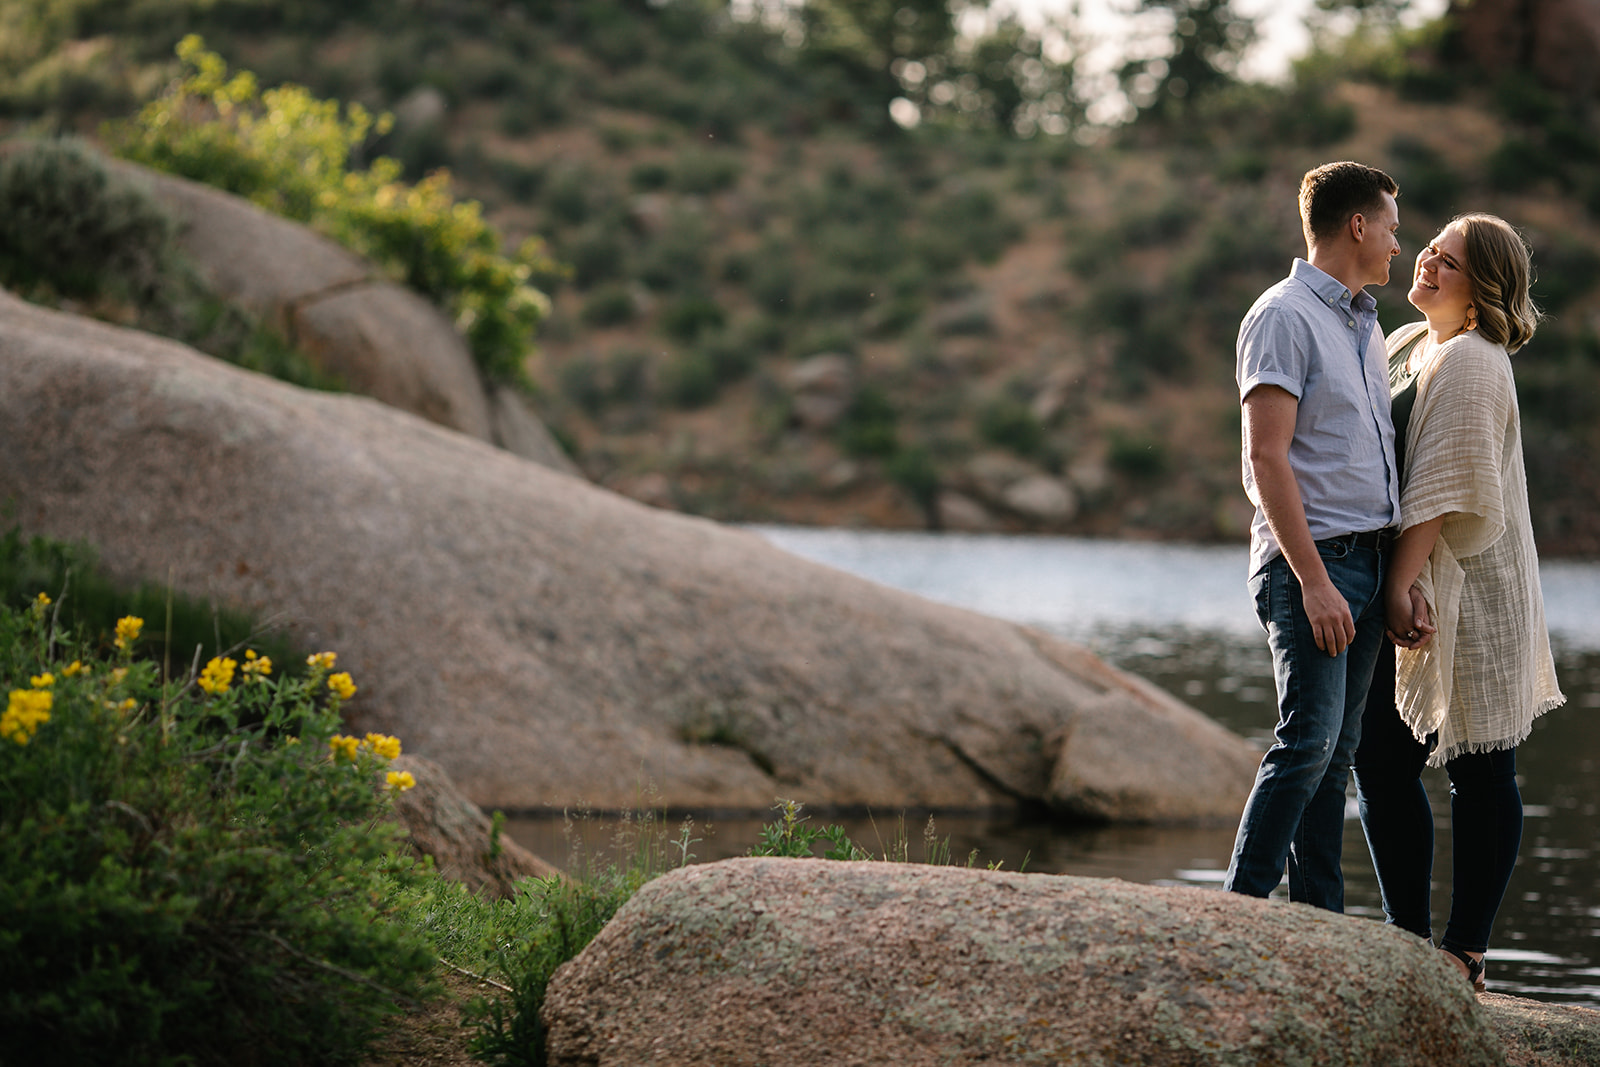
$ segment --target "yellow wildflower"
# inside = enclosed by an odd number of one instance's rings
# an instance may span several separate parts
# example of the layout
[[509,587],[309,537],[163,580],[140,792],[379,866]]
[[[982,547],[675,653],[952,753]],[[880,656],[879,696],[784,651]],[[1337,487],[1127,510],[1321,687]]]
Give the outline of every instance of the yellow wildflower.
[[198,679],[198,685],[209,694],[219,695],[227,692],[231,686],[237,663],[234,659],[226,657],[216,657],[209,661]]
[[307,665],[316,670],[328,671],[332,669],[337,658],[334,652],[325,651],[308,656]]
[[397,737],[375,733],[368,733],[364,739],[365,745],[378,756],[387,759],[393,759],[401,755],[401,742]]
[[397,793],[407,790],[415,786],[414,776],[409,772],[403,771],[399,772],[391,771],[386,774],[386,784],[388,788]]
[[61,670],[64,677],[73,677],[81,673],[85,673],[87,669],[77,659]]
[[128,670],[126,667],[113,668],[109,673],[107,681],[107,685],[113,687],[121,684],[127,676]]
[[47,689],[53,686],[56,677],[51,673],[47,672],[40,675],[30,677],[30,682],[33,688],[38,689]]
[[329,747],[334,758],[352,762],[356,760],[360,741],[353,736],[336,735],[329,740]]
[[52,602],[51,598],[44,592],[38,593],[32,606],[32,610],[36,616],[42,617],[46,610]]
[[348,672],[341,672],[331,676],[328,680],[328,687],[340,700],[350,700],[356,692],[357,688]]
[[12,690],[9,695],[7,710],[0,717],[0,736],[21,745],[27,745],[42,724],[50,719],[50,711],[53,705],[53,696],[48,690],[32,689],[28,690]]
[[246,660],[241,669],[245,676],[247,681],[263,681],[266,676],[271,674],[273,665],[270,657],[259,656],[252,650],[247,650],[245,654]]
[[144,622],[141,617],[127,616],[118,620],[115,627],[116,637],[114,643],[118,649],[127,649],[140,635]]

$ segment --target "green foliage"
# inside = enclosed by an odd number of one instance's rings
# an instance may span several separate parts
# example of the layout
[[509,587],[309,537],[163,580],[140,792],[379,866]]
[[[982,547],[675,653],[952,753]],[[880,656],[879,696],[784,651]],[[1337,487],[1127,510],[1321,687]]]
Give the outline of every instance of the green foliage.
[[1044,428],[1027,404],[1011,397],[996,397],[979,412],[978,425],[979,434],[987,442],[1012,451],[1023,457],[1037,456],[1045,443]]
[[887,462],[886,473],[890,480],[910,495],[931,526],[937,520],[937,501],[941,480],[938,468],[928,450],[920,446],[901,448]]
[[888,395],[878,387],[868,385],[859,390],[844,413],[837,430],[840,447],[849,455],[865,458],[892,456],[899,449],[898,430],[899,414]]
[[196,658],[208,659],[249,643],[279,663],[292,663],[294,647],[282,638],[261,632],[248,616],[145,583],[131,588],[110,579],[99,567],[92,547],[40,538],[24,538],[15,526],[0,537],[0,603],[14,604],[44,589],[58,596],[52,615],[56,624],[69,632],[91,635],[110,633],[118,617],[133,615],[150,620],[150,627],[136,642],[136,652],[164,665],[164,674],[185,671]]
[[1236,11],[1231,0],[1141,0],[1138,11],[1165,14],[1171,18],[1170,49],[1158,57],[1129,61],[1121,71],[1124,84],[1134,102],[1145,114],[1175,117],[1185,114],[1196,101],[1232,82],[1240,59],[1256,36],[1255,20]]
[[603,327],[622,325],[631,321],[637,316],[637,304],[627,284],[611,283],[597,288],[585,297],[580,313],[581,320],[590,326]]
[[258,654],[213,661],[198,679],[162,685],[153,665],[133,659],[132,621],[119,622],[115,644],[64,628],[55,606],[42,594],[24,611],[0,605],[0,687],[10,694],[0,729],[0,1014],[8,1061],[64,1064],[227,1063],[351,1064],[396,1003],[425,992],[435,956],[423,936],[384,919],[377,904],[391,881],[413,879],[412,862],[396,855],[393,828],[382,820],[390,793],[406,784],[391,772],[388,790],[379,786],[394,738],[337,738],[339,702],[349,691],[327,661],[300,679],[282,678]]
[[27,293],[48,290],[65,297],[92,298],[104,295],[149,302],[169,266],[171,222],[150,194],[132,181],[110,172],[94,152],[73,137],[33,142],[0,157],[0,284]]
[[641,886],[666,871],[693,862],[694,823],[686,819],[669,839],[659,812],[643,807],[623,820],[612,843],[622,862],[595,865],[590,857],[573,854],[569,867],[572,876],[525,880],[513,901],[488,901],[456,893],[420,909],[414,902],[407,909],[413,913],[433,913],[444,957],[503,978],[511,992],[502,999],[479,999],[470,1005],[464,1021],[475,1029],[470,1049],[482,1062],[505,1067],[541,1067],[548,1062],[545,1030],[540,1017],[550,979],[561,965],[579,954]]
[[661,368],[661,388],[663,396],[676,407],[692,410],[703,407],[715,400],[720,390],[720,383],[716,367],[704,351],[692,350],[675,357]]
[[275,212],[315,226],[391,271],[395,277],[447,307],[466,337],[479,366],[490,379],[527,383],[524,366],[533,331],[548,308],[545,297],[527,283],[534,270],[549,270],[538,241],[528,240],[511,256],[502,255],[498,234],[482,219],[478,203],[455,201],[447,172],[437,171],[413,186],[400,181],[401,164],[382,156],[363,171],[348,166],[369,135],[387,129],[387,119],[376,120],[357,103],[341,109],[336,101],[319,100],[294,84],[262,91],[248,71],[229,77],[225,63],[192,34],[177,46],[186,76],[129,122],[113,125],[107,132],[123,156],[235,192]]
[[475,1057],[486,1063],[508,1067],[543,1067],[547,1062],[547,1032],[541,1016],[548,985],[556,970],[583,950],[643,882],[640,876],[612,871],[609,875],[582,882],[556,878],[525,881],[511,910],[520,936],[507,936],[512,930],[503,930],[496,968],[509,979],[513,991],[504,998],[477,1001],[466,1013],[466,1021],[476,1029],[470,1046]]
[[773,809],[780,814],[777,822],[764,824],[759,831],[757,844],[751,848],[749,855],[794,858],[811,858],[815,856],[814,847],[818,842],[826,842],[830,845],[823,858],[837,860],[867,860],[871,855],[851,841],[843,827],[836,824],[821,828],[807,826],[810,817],[802,814],[803,804],[781,797]]
[[1161,440],[1141,434],[1113,431],[1110,438],[1109,461],[1112,468],[1126,476],[1142,480],[1152,479],[1166,473],[1169,463],[1166,449]]

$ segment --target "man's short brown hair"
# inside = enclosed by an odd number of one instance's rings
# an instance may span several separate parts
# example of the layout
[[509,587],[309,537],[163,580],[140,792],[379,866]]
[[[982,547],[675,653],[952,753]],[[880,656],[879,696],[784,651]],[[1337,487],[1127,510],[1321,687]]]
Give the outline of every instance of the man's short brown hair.
[[1350,160],[1325,164],[1309,171],[1303,176],[1299,196],[1300,215],[1308,246],[1335,235],[1354,214],[1373,215],[1382,207],[1382,195],[1398,196],[1398,184],[1383,171]]

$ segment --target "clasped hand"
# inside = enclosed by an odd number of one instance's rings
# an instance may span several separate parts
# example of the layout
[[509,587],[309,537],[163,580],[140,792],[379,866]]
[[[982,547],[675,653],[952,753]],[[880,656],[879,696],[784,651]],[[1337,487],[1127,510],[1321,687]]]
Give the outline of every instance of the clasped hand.
[[1412,650],[1424,647],[1436,632],[1436,627],[1433,623],[1431,610],[1418,586],[1414,584],[1407,589],[1388,593],[1386,597],[1386,637],[1398,647]]

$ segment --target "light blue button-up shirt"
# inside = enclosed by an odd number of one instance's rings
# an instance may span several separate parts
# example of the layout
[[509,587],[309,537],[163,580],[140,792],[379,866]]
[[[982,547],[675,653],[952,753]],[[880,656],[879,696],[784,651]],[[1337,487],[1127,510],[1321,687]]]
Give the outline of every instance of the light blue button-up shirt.
[[[1241,403],[1257,385],[1277,385],[1295,396],[1299,402],[1289,459],[1298,484],[1313,540],[1394,526],[1399,522],[1399,480],[1395,460],[1385,345],[1377,327],[1376,302],[1365,290],[1355,296],[1340,282],[1302,259],[1295,259],[1290,276],[1262,294],[1242,321],[1237,344],[1237,378]],[[1243,483],[1255,509],[1249,571],[1253,574],[1281,550],[1267,524],[1246,452],[1243,457]]]

